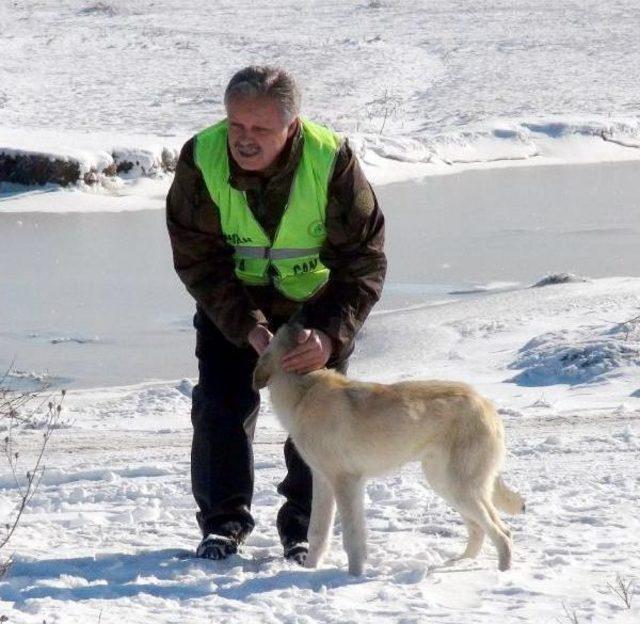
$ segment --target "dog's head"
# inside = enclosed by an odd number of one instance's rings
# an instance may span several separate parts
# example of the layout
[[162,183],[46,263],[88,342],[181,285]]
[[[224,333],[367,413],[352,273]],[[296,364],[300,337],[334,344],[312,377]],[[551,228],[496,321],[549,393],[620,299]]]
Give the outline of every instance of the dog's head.
[[255,367],[253,374],[253,387],[256,391],[269,385],[272,376],[281,370],[281,362],[284,355],[298,344],[298,335],[303,328],[301,324],[295,322],[291,322],[280,327],[266,349],[259,358]]

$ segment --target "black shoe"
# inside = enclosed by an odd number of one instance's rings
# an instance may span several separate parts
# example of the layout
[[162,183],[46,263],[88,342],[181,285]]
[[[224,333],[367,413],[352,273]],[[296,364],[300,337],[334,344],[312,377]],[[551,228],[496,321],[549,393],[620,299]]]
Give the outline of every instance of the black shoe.
[[307,542],[298,542],[292,541],[284,544],[284,558],[289,561],[293,561],[301,566],[304,566],[308,552],[309,547]]
[[227,557],[238,552],[238,546],[244,541],[251,531],[250,527],[245,526],[239,522],[234,520],[230,520],[209,531],[209,532],[202,540],[196,550],[196,557],[217,560],[228,558]]
[[224,559],[233,554],[237,553],[238,549],[238,542],[232,537],[211,533],[202,539],[196,550],[196,557],[207,559],[218,560]]

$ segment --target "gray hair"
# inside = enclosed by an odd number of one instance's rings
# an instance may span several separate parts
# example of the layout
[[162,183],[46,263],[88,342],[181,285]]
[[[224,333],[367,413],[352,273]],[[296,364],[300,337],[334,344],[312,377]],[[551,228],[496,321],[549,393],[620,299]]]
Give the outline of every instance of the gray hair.
[[269,97],[275,102],[281,113],[284,122],[288,123],[300,113],[301,94],[297,84],[292,75],[281,68],[266,66],[250,66],[240,70],[232,77],[225,90],[224,99],[225,108],[233,99],[239,99],[263,97]]

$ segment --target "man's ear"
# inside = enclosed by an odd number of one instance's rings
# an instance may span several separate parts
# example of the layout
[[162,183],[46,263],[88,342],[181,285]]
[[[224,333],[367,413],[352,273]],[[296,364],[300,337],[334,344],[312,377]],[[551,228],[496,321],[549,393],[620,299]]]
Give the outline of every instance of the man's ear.
[[295,117],[291,122],[288,128],[287,134],[287,138],[290,139],[296,132],[298,128],[300,122],[299,121],[299,117]]

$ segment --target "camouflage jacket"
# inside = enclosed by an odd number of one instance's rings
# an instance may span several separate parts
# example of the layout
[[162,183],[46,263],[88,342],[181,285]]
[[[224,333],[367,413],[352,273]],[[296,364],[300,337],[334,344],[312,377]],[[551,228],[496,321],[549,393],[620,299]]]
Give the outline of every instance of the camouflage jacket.
[[[341,143],[330,185],[326,216],[327,238],[320,252],[320,259],[330,270],[329,282],[311,299],[302,303],[288,300],[272,286],[245,286],[234,274],[233,248],[222,237],[218,207],[214,203],[193,158],[194,137],[182,147],[173,182],[166,200],[166,215],[176,272],[200,308],[230,341],[239,346],[247,345],[247,335],[256,324],[271,325],[294,317],[306,326],[322,330],[331,338],[334,350],[332,360],[341,359],[351,352],[355,336],[374,304],[380,297],[386,271],[386,258],[383,250],[384,236],[384,219],[376,198],[347,141]],[[230,157],[230,185],[245,192],[250,209],[267,234],[272,238],[285,208],[294,174],[301,154],[303,138],[299,129],[269,172],[258,174],[240,169]]]

